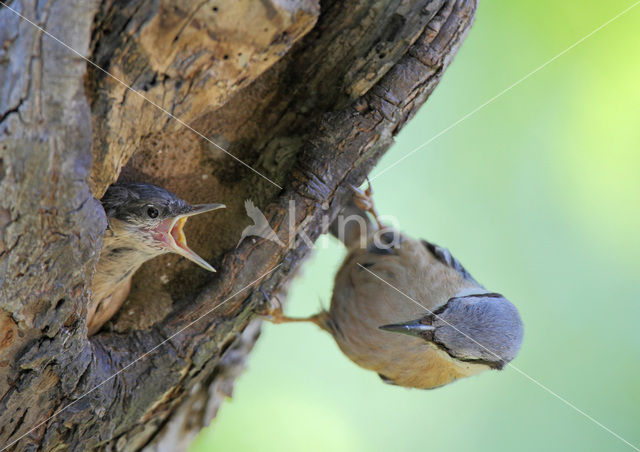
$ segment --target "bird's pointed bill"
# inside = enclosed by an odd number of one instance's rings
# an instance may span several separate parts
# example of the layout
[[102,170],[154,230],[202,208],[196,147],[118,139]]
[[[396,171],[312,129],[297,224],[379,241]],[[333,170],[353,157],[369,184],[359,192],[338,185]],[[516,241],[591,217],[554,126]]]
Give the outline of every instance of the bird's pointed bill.
[[424,337],[424,335],[435,331],[435,327],[422,323],[420,318],[419,320],[415,320],[403,323],[395,324],[391,324],[380,326],[379,329],[391,332],[404,334],[412,336],[420,337]]
[[187,213],[182,215],[181,217],[188,217],[215,210],[227,207],[223,204],[211,203],[209,204],[200,204],[192,206],[192,210]]
[[188,247],[186,237],[184,233],[183,228],[189,217],[211,211],[227,207],[222,204],[202,204],[200,205],[195,205],[190,212],[165,220],[166,226],[161,224],[160,228],[166,229],[165,235],[167,245],[171,251],[180,255],[186,258],[209,271],[217,272],[209,263]]

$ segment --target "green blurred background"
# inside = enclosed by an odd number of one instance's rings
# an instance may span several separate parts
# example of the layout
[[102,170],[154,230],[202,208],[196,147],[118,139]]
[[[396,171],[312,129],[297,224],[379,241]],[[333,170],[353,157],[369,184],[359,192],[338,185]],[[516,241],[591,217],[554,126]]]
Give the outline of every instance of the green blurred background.
[[[640,5],[374,181],[375,199],[380,212],[395,216],[404,231],[448,247],[482,284],[505,295],[518,306],[525,325],[525,341],[514,365],[635,445],[640,447],[640,297],[638,292],[640,253]],[[192,447],[193,452],[211,451],[452,451],[633,450],[628,446],[513,369],[491,371],[432,391],[410,390],[383,384],[375,373],[358,368],[343,356],[329,335],[310,324],[267,325],[250,359],[248,371],[238,380],[233,398],[224,404],[212,427],[202,432]],[[374,175],[632,4],[633,0],[484,1],[480,5],[475,25],[438,88],[374,171]],[[338,243],[323,236],[316,252],[290,290],[286,313],[306,316],[329,304],[333,277],[344,254]]]

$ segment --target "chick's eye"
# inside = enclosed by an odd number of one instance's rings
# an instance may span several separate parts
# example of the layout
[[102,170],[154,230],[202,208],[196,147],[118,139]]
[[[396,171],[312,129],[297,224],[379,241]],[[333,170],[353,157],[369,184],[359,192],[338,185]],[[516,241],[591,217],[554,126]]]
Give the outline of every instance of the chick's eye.
[[147,208],[147,214],[150,218],[154,218],[158,217],[159,213],[158,209],[152,206],[151,206]]

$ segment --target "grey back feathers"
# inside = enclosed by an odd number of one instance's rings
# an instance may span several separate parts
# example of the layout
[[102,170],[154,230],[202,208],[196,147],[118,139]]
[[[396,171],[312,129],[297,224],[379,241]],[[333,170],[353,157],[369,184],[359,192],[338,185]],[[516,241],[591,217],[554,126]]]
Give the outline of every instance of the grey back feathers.
[[520,348],[523,336],[523,325],[517,310],[513,304],[499,294],[478,294],[452,298],[431,317],[430,321],[434,328],[433,335],[433,342],[445,349],[450,355],[460,360],[479,361],[485,361],[493,367],[501,368],[516,356]]
[[448,249],[444,248],[432,243],[425,240],[420,240],[423,244],[432,254],[438,260],[445,265],[455,270],[459,273],[466,279],[472,281],[480,287],[482,287],[469,273],[463,266],[456,258],[452,256]]
[[187,213],[191,210],[191,206],[171,192],[163,188],[151,184],[132,182],[126,183],[117,183],[110,186],[101,200],[104,209],[108,218],[115,218],[126,222],[142,224],[147,223],[157,223],[163,219],[181,214]]

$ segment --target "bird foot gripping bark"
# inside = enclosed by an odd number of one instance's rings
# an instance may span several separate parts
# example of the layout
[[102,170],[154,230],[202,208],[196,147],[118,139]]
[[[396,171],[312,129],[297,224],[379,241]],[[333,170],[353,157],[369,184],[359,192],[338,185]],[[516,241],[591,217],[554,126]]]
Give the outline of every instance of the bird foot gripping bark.
[[354,193],[353,200],[354,204],[359,208],[366,212],[368,212],[372,215],[380,229],[384,228],[380,220],[372,198],[373,190],[370,181],[367,176],[368,187],[364,190],[354,186],[350,184],[350,187]]
[[327,313],[324,311],[318,314],[309,317],[297,318],[286,316],[283,312],[282,304],[276,295],[270,296],[261,289],[261,291],[266,300],[265,308],[261,311],[257,313],[261,318],[275,324],[298,322],[310,322],[315,324],[326,330],[326,323]]
[[263,319],[276,324],[294,322],[306,321],[309,319],[298,319],[289,317],[284,314],[282,304],[276,295],[269,296],[264,290],[260,289],[261,292],[266,299],[265,308],[256,313]]

